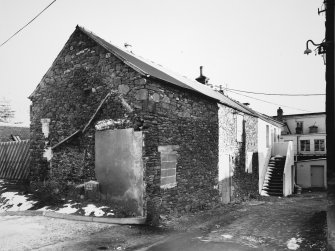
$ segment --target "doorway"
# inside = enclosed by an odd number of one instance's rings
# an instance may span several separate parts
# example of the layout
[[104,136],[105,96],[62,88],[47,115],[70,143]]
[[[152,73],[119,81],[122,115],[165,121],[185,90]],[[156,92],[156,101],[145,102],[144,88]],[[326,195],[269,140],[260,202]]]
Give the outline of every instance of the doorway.
[[230,202],[231,200],[232,193],[231,189],[232,184],[231,179],[231,171],[232,173],[231,166],[231,156],[228,154],[222,154],[222,160],[220,161],[218,173],[219,189],[221,196],[221,202],[225,204]]

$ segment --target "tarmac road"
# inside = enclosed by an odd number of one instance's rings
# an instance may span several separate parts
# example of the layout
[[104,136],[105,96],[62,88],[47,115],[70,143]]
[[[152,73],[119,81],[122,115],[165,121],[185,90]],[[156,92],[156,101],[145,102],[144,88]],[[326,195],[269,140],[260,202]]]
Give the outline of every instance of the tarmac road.
[[312,192],[286,198],[266,198],[262,201],[252,201],[240,204],[225,205],[209,211],[185,215],[186,216],[168,218],[163,226],[157,228],[145,226],[123,226],[99,223],[74,221],[36,216],[0,216],[0,250],[127,250],[150,251],[170,251],[181,250],[185,251],[252,250],[326,250],[326,192]]
[[[285,198],[265,198],[265,201],[253,201],[242,204],[220,213],[221,208],[214,210],[206,217],[201,220],[211,222],[202,226],[203,231],[196,234],[188,234],[173,238],[171,238],[141,250],[152,251],[168,251],[173,250],[196,251],[207,250],[211,251],[230,250],[301,250],[326,250],[326,192],[308,192],[300,196],[296,196]],[[192,220],[196,222],[196,217]]]

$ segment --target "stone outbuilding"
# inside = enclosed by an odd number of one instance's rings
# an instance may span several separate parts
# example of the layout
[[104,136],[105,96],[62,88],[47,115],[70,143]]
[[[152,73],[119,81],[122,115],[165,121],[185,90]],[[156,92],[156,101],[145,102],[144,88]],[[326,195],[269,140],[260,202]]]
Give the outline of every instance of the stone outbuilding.
[[84,28],[77,26],[75,30],[31,96],[31,180],[35,182],[47,180],[53,180],[63,184],[78,184],[91,180],[97,180],[100,185],[101,199],[111,201],[122,201],[134,216],[145,216],[150,221],[157,221],[160,214],[167,214],[211,208],[220,203],[258,194],[258,115],[250,109],[203,84],[171,72],[161,66],[111,44]]

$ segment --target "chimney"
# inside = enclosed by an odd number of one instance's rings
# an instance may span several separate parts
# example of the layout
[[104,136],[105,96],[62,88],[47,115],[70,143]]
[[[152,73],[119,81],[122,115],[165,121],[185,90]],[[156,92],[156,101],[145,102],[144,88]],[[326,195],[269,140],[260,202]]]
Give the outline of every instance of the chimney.
[[279,121],[283,121],[283,111],[280,106],[277,110],[277,118]]
[[204,77],[202,70],[203,72],[203,66],[200,66],[200,76],[197,78],[195,80],[205,85],[207,85],[209,78],[208,79],[205,75]]

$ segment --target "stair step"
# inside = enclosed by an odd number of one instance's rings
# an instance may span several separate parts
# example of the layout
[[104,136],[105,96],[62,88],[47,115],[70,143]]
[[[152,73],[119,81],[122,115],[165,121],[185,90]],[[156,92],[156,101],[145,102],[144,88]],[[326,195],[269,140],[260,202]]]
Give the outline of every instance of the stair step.
[[271,185],[267,186],[267,188],[272,189],[277,189],[282,190],[283,186],[284,185]]
[[267,181],[263,183],[265,184],[263,185],[273,185],[271,184],[276,185],[283,185],[283,182],[281,181]]
[[276,168],[268,168],[268,171],[281,171],[281,172],[285,169],[282,167],[278,167]]
[[283,173],[283,171],[277,170],[272,170],[266,173],[271,174],[275,174],[282,175]]
[[280,174],[268,174],[267,178],[268,177],[270,179],[282,179],[282,175]]
[[263,190],[266,190],[268,192],[277,193],[281,193],[284,191],[281,189],[277,189],[269,188],[267,188]]
[[265,177],[263,186],[262,193],[271,196],[283,196],[283,173],[285,166],[286,157],[272,157],[269,162],[268,165],[268,169]]
[[272,190],[282,190],[283,188],[283,186],[276,186],[278,187],[274,186],[271,186],[267,187],[267,189]]
[[267,180],[277,180],[275,181],[282,180],[283,179],[282,175],[273,175],[269,174],[264,178]]
[[271,196],[274,196],[283,197],[283,193],[276,193],[268,192],[267,194]]
[[284,167],[273,167],[267,170],[272,170],[283,171],[284,169]]
[[263,185],[273,185],[271,184],[276,185],[283,185],[283,182],[281,181],[277,181],[273,182],[269,181],[271,182],[268,181],[263,183],[265,184]]

